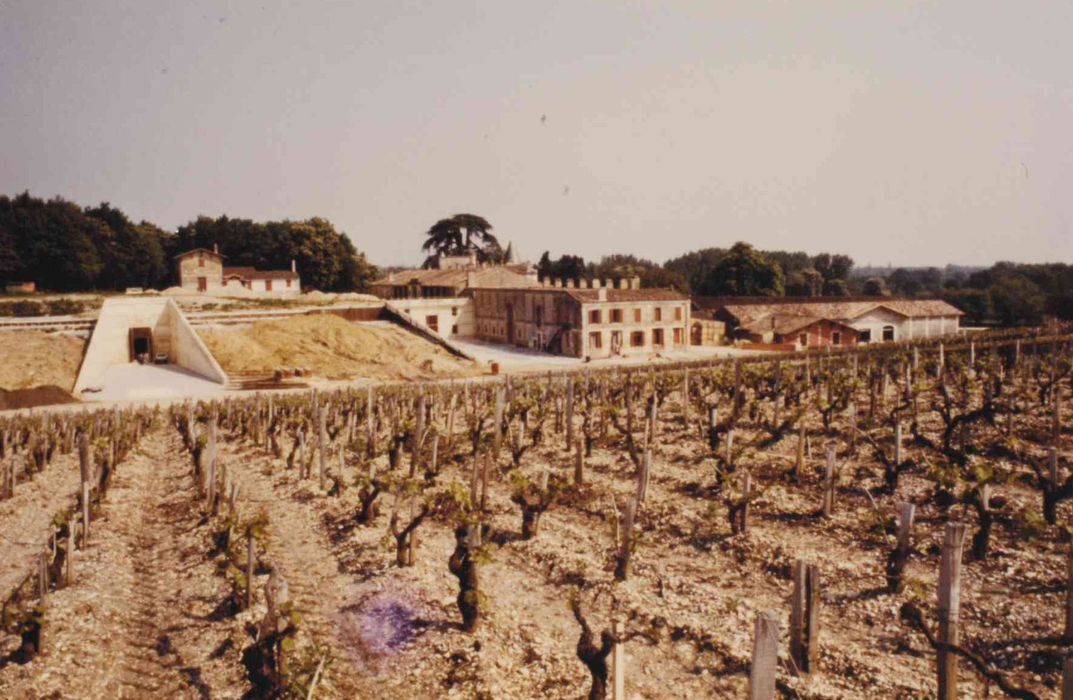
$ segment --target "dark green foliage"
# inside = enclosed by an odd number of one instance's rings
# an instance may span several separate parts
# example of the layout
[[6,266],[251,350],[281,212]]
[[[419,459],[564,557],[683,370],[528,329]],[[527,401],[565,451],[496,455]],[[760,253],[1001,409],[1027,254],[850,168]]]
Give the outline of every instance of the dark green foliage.
[[[177,282],[173,256],[194,247],[210,247],[218,243],[228,266],[247,266],[265,270],[286,269],[296,260],[304,288],[338,291],[364,290],[377,272],[355,248],[349,238],[325,219],[313,218],[303,221],[256,222],[240,219],[199,217],[172,234],[149,222],[133,223],[122,211],[106,202],[85,209],[59,198],[46,201],[23,193],[12,198],[0,195],[0,282],[32,281],[43,291],[121,290],[130,287],[162,288]],[[23,315],[37,315],[36,311],[23,310]],[[51,310],[52,314],[70,312]]]
[[471,214],[457,214],[451,217],[439,220],[430,227],[426,234],[426,241],[421,248],[433,255],[463,255],[473,248],[481,262],[502,262],[506,255],[495,236],[491,232],[492,226],[485,218]]
[[277,221],[261,223],[246,219],[234,219],[224,216],[214,219],[202,216],[178,229],[169,251],[169,256],[197,247],[212,248],[215,244],[224,256],[226,266],[244,266],[267,270],[276,269],[289,269],[292,260],[296,261],[303,287],[331,291],[364,290],[376,274],[376,269],[356,250],[348,237],[337,231],[329,221],[316,217],[303,221]]

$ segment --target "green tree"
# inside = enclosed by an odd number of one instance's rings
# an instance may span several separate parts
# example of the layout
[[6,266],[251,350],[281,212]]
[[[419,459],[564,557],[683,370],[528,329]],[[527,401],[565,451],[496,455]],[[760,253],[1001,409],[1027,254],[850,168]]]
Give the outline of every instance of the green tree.
[[744,242],[737,242],[710,272],[705,288],[712,294],[722,296],[781,296],[784,290],[783,273],[778,263],[771,260],[761,252]]
[[862,293],[867,296],[884,297],[890,294],[889,290],[884,279],[880,277],[871,277],[864,282],[862,288]]
[[990,290],[991,302],[1000,322],[1005,326],[1024,325],[1034,325],[1040,323],[1045,309],[1046,298],[1039,286],[1026,277],[1018,274],[1006,276],[1000,279]]
[[472,214],[457,214],[451,217],[440,220],[433,224],[426,233],[426,239],[421,249],[433,255],[464,255],[471,249],[476,251],[479,261],[490,262],[496,254],[502,255],[502,250],[495,236],[491,232],[492,226],[485,218]]

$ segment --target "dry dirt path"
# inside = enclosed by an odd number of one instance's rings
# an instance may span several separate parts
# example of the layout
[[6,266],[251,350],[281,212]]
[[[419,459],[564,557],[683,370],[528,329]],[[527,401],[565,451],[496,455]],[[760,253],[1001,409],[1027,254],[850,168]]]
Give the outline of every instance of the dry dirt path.
[[17,698],[236,698],[245,690],[244,672],[240,664],[241,633],[232,622],[214,620],[213,611],[228,591],[207,554],[210,536],[197,509],[192,479],[174,432],[159,425],[119,469],[99,516],[92,526],[90,548],[76,553],[74,584],[49,596],[45,626],[45,652],[26,666],[10,665],[0,670],[0,697]]
[[[20,473],[14,497],[0,502],[0,596],[16,586],[29,570],[34,557],[41,551],[49,524],[57,513],[66,507],[74,504],[80,480],[80,474],[76,454],[55,456],[44,472],[34,475],[33,479],[22,481],[25,477]],[[16,459],[25,459],[21,453]]]
[[314,644],[334,659],[324,672],[316,691],[317,698],[353,698],[376,697],[379,692],[347,661],[355,642],[347,639],[338,621],[348,605],[353,578],[341,571],[324,529],[316,515],[306,505],[275,494],[271,476],[261,472],[269,463],[269,457],[251,459],[251,455],[239,453],[234,445],[222,444],[221,459],[240,490],[240,504],[264,511],[268,516],[268,531],[265,544],[267,559],[287,583],[289,595],[301,617],[299,645]]

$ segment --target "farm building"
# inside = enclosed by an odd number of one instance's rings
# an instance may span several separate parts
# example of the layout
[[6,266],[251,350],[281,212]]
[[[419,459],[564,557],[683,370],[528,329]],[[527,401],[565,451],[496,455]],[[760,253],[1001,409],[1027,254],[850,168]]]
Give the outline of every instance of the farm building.
[[683,348],[687,345],[690,311],[688,298],[670,289],[641,289],[638,278],[620,281],[619,288],[596,280],[575,287],[572,280],[547,285],[518,288],[475,288],[470,291],[474,300],[476,336],[481,339],[578,357],[602,358],[614,356],[638,355]]
[[374,294],[392,303],[393,308],[413,321],[446,338],[454,336],[472,336],[476,335],[472,297],[468,291],[473,288],[524,287],[539,285],[528,264],[489,265],[477,263],[475,252],[464,256],[437,256],[431,269],[412,269],[393,272],[372,283],[371,287]]
[[861,344],[937,337],[959,333],[962,312],[945,301],[937,300],[876,299],[816,299],[730,298],[722,299],[701,297],[693,300],[704,315],[725,322],[729,337],[757,342],[793,343],[800,347]]
[[300,277],[297,272],[295,260],[291,262],[291,270],[278,270],[264,271],[249,267],[225,267],[223,263],[224,257],[215,249],[198,248],[176,255],[179,273],[180,286],[188,290],[207,293],[223,293],[243,289],[255,292],[285,295],[301,293]]

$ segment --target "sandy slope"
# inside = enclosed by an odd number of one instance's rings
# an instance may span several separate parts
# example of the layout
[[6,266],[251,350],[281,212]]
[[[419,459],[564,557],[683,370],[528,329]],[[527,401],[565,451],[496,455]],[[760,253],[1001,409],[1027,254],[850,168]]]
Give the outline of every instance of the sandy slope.
[[462,376],[478,373],[471,363],[454,357],[441,348],[399,328],[387,325],[356,324],[329,314],[260,322],[238,328],[199,329],[199,334],[225,370],[233,372],[272,371],[278,368],[296,367],[309,368],[318,376],[334,379],[356,378],[393,379],[426,378],[451,375]]
[[55,385],[69,391],[73,386],[82,357],[85,341],[71,336],[44,333],[37,331],[12,331],[0,333],[0,389],[18,389],[46,385]]

